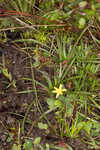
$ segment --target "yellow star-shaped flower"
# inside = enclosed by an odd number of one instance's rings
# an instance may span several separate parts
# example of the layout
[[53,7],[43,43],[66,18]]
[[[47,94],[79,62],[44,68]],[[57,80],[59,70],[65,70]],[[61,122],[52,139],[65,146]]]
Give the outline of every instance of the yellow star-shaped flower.
[[56,93],[56,98],[57,98],[61,95],[63,95],[63,92],[68,91],[65,89],[63,89],[63,85],[61,83],[59,87],[60,88],[54,87],[55,90],[52,91],[52,93]]

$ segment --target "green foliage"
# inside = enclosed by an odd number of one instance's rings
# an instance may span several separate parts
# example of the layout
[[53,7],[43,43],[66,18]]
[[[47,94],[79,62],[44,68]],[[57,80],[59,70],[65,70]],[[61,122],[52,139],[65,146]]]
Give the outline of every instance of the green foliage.
[[[56,109],[54,108],[58,106],[57,102],[58,103],[60,101],[57,100],[52,98],[48,98],[47,101],[48,106],[50,110]],[[56,104],[57,104],[57,105],[56,106]]]
[[0,34],[0,42],[5,43],[7,42],[7,36],[5,32],[1,33]]
[[25,150],[33,150],[33,144],[31,140],[26,140],[23,146]]
[[16,87],[16,79],[15,81],[12,77],[12,74],[8,72],[8,70],[9,69],[5,68],[5,64],[4,60],[5,61],[3,56],[3,63],[0,67],[0,70],[2,74],[7,78],[5,79],[9,79],[8,80],[7,84],[6,82],[7,86],[6,88],[10,88],[8,87],[13,86],[15,89]]
[[12,79],[11,73],[8,73],[8,69],[6,68],[2,68],[2,72],[5,77],[9,79],[10,82]]
[[34,141],[34,143],[33,141],[34,145],[36,145],[40,143],[41,139],[41,137],[37,137]]
[[45,43],[46,43],[47,39],[45,33],[43,31],[42,33],[38,33],[34,35],[35,39],[40,42]]
[[84,28],[86,24],[86,20],[84,18],[80,18],[79,21],[78,26],[80,29]]
[[[28,12],[26,13],[31,12],[32,12],[32,5],[36,4],[35,3],[35,0],[23,0],[25,1],[19,0],[15,0],[17,1],[11,0],[10,3],[9,2],[7,6],[9,6],[11,8],[16,9],[16,11]],[[5,1],[6,3],[6,0]]]
[[13,143],[12,150],[20,150],[21,146],[20,148],[20,145],[14,144]]
[[39,122],[38,125],[39,129],[46,129],[44,130],[48,129],[48,125],[46,124],[41,123],[43,122]]

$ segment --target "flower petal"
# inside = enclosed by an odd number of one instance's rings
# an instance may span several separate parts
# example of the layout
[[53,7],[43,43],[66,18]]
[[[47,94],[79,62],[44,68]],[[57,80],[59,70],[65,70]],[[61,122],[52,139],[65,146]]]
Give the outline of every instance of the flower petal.
[[57,91],[55,90],[53,90],[52,93],[57,93]]

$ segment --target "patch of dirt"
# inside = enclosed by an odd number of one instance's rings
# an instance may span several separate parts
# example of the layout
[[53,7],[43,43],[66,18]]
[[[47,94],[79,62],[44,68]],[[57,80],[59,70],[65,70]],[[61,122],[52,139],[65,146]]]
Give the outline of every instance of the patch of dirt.
[[[9,44],[3,44],[5,45],[0,44],[0,64],[3,64],[2,59],[4,59],[5,64],[5,68],[7,68],[9,73],[11,73],[12,77],[13,78],[11,79],[16,81],[16,87],[12,87],[14,86],[12,84],[8,89],[7,87],[10,82],[3,74],[1,71],[0,76],[0,128],[0,149],[4,148],[4,150],[11,150],[11,148],[13,144],[18,136],[19,125],[22,126],[23,120],[29,105],[34,101],[35,101],[35,97],[33,92],[25,93],[18,94],[18,92],[24,91],[31,90],[33,89],[32,84],[32,82],[27,80],[23,80],[22,78],[32,78],[31,73],[29,57],[24,53],[19,50],[16,46]],[[27,122],[25,122],[24,131],[24,135],[20,135],[24,138],[27,137],[34,139],[33,140],[37,137],[42,137],[42,143],[47,143],[45,142],[51,143],[48,141],[52,141],[52,136],[50,135],[47,136],[44,130],[40,130],[37,126],[38,125],[34,126],[33,131],[28,134],[32,124],[32,120],[33,122],[35,121],[39,118],[40,114],[37,110],[37,108],[36,107],[32,107],[27,116]],[[44,100],[44,96],[42,95],[38,97],[41,102],[41,104],[44,108],[44,110],[48,109]],[[40,76],[36,71],[35,73],[36,79],[40,80]],[[53,120],[52,118],[52,114],[49,115],[49,120]],[[23,143],[23,139],[21,142]]]
[[[30,90],[32,89],[32,85],[30,81],[25,82],[27,81],[20,79],[24,77],[27,78],[31,78],[31,73],[29,63],[29,61],[27,61],[26,56],[24,53],[15,48],[15,47],[8,44],[6,45],[0,45],[0,62],[2,65],[2,55],[4,58],[5,62],[5,66],[11,74],[12,75],[12,79],[16,81],[16,87],[10,86],[8,89],[7,86],[9,84],[9,80],[1,73],[0,74],[0,127],[1,125],[0,132],[0,142],[2,146],[0,148],[3,147],[6,149],[10,148],[11,143],[7,143],[7,139],[10,135],[9,134],[13,132],[11,128],[15,128],[17,130],[16,128],[17,127],[18,129],[18,120],[22,125],[22,121],[25,115],[28,105],[31,104],[34,99],[34,96],[32,92],[28,94],[18,94],[16,93],[22,91],[26,90]],[[28,116],[29,120],[35,120],[37,116],[35,115],[34,117],[34,110],[33,112],[31,111]],[[27,124],[25,127],[25,131],[26,135],[29,128]],[[36,135],[33,132],[34,137],[37,136],[38,134],[37,132]],[[16,130],[16,134],[17,132]]]

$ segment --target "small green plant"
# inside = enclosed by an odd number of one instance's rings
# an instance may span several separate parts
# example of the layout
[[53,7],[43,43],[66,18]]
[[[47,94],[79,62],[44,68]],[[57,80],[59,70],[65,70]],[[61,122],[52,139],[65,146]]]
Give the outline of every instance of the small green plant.
[[[36,137],[33,141],[31,140],[25,140],[24,144],[21,145],[17,144],[13,144],[12,149],[13,150],[21,150],[21,148],[22,146],[24,150],[38,150],[36,149],[45,150],[51,150],[49,149],[54,148],[56,150],[66,150],[66,149],[59,146],[50,145],[47,143],[43,146],[41,143],[41,139],[42,141],[41,137]],[[69,148],[68,150],[70,150]]]
[[12,75],[13,74],[9,73],[8,68],[5,67],[5,59],[3,54],[2,59],[2,63],[0,67],[0,70],[2,74],[6,77],[7,80],[8,78],[8,82],[4,82],[8,85],[7,86],[6,88],[10,88],[8,87],[12,86],[15,88],[16,88],[16,79],[15,81],[12,77]]

